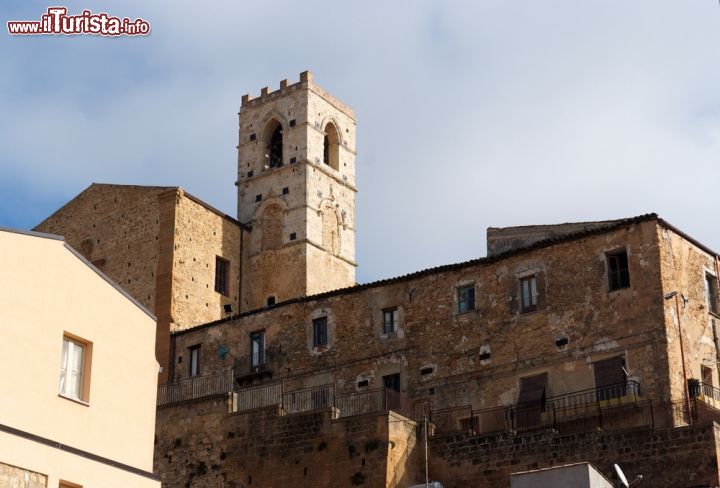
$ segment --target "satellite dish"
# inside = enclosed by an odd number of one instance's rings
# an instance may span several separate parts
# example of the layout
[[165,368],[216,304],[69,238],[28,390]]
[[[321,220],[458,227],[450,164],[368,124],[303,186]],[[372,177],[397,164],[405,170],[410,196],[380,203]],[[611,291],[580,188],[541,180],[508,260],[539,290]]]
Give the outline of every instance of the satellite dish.
[[623,472],[620,467],[616,464],[613,465],[613,466],[618,477],[622,485],[626,488],[630,486]]

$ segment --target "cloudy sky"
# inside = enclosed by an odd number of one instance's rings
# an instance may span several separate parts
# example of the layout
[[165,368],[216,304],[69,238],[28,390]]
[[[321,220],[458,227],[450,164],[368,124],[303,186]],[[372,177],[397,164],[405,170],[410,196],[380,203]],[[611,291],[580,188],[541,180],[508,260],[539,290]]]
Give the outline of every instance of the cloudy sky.
[[[151,21],[152,35],[138,38],[48,37],[0,37],[0,225],[29,229],[93,182],[181,186],[234,216],[237,114],[241,96],[288,79],[292,84],[302,70],[312,70],[318,83],[355,109],[358,119],[358,175],[357,230],[358,281],[364,282],[485,255],[486,227],[618,218],[654,211],[716,250],[720,249],[720,7],[717,0],[578,0],[372,1],[127,1],[105,1],[65,2],[72,14],[87,9]],[[37,20],[50,4],[25,0],[4,0],[0,9],[4,26],[6,20]]]

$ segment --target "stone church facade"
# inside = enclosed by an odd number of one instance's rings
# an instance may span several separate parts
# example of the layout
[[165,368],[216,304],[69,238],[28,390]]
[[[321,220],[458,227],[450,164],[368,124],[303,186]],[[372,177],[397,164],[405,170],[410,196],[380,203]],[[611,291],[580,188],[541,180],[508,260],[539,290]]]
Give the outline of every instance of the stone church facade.
[[294,85],[283,81],[277,91],[262,90],[260,97],[243,96],[239,119],[237,221],[178,188],[93,185],[36,228],[61,235],[158,316],[158,359],[163,366],[158,401],[155,464],[165,487],[333,486],[402,487],[424,482],[427,474],[447,487],[508,486],[511,472],[587,460],[609,477],[616,462],[631,476],[643,475],[650,486],[718,486],[719,478],[720,407],[718,329],[718,254],[654,214],[612,221],[488,229],[488,256],[367,284],[355,284],[355,117],[352,110],[321,88],[306,71]]

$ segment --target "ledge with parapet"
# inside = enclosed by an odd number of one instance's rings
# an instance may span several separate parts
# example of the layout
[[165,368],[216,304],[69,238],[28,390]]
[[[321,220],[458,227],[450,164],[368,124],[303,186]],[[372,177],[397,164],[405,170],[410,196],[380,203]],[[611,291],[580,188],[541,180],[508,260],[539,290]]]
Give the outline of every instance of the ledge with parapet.
[[268,87],[263,87],[259,97],[254,98],[249,94],[243,95],[241,101],[241,107],[253,107],[261,104],[269,100],[273,100],[289,92],[299,88],[306,87],[327,101],[341,111],[350,117],[355,121],[355,114],[353,110],[342,102],[319,86],[314,82],[312,73],[309,71],[305,71],[299,74],[299,81],[289,85],[287,79],[281,80],[279,85],[279,89],[271,92]]

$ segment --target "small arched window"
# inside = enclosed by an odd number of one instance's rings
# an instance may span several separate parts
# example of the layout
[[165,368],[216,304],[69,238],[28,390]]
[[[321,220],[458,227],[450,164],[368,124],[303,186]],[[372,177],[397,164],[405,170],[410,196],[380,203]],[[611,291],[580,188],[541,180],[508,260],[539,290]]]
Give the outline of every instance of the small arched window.
[[324,130],[323,158],[323,162],[327,165],[331,166],[334,170],[339,170],[339,159],[340,137],[337,129],[333,123],[327,123]]
[[282,126],[277,120],[273,119],[267,124],[264,132],[265,136],[264,144],[265,150],[264,158],[265,158],[264,164],[269,168],[275,168],[283,165],[283,131]]

